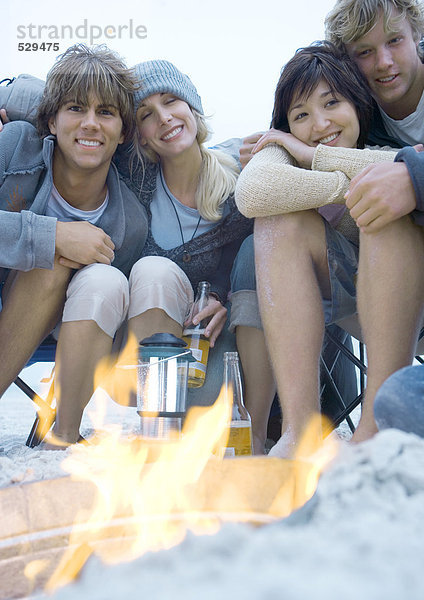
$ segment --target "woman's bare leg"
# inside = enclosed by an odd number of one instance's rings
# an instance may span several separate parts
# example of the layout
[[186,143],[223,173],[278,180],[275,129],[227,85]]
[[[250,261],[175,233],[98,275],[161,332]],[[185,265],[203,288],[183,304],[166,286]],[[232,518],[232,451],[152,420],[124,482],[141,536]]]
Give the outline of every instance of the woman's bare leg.
[[283,413],[282,439],[279,443],[282,454],[291,454],[295,445],[313,414],[319,411],[319,360],[324,332],[324,321],[322,297],[330,298],[330,290],[325,229],[322,219],[314,210],[255,220],[255,251],[259,301],[265,336],[274,372]]
[[180,338],[182,334],[182,326],[168,315],[163,310],[154,308],[146,311],[141,314],[129,319],[129,328],[134,334],[136,338],[139,342],[143,339],[159,332],[164,332],[173,334]]
[[254,454],[264,454],[265,444],[267,436],[267,428],[270,410],[276,391],[273,373],[267,350],[263,331],[254,327],[238,326],[236,330],[237,347],[243,369],[245,404],[251,417],[253,449]]

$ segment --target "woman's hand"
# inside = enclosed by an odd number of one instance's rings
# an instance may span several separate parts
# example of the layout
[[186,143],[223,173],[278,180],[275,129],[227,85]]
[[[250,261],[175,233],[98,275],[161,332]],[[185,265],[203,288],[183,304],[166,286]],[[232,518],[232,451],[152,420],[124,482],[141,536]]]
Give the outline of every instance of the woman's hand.
[[227,311],[226,307],[222,305],[220,301],[213,297],[209,297],[208,304],[203,310],[196,314],[194,318],[188,317],[184,324],[185,327],[191,324],[196,325],[204,319],[209,318],[210,319],[204,333],[205,337],[209,338],[210,342],[210,347],[213,348],[217,339],[223,328],[227,317]]
[[283,132],[272,128],[261,137],[252,149],[252,155],[259,151],[265,146],[272,143],[277,144],[285,148],[294,158],[300,167],[310,169],[314,158],[315,148],[308,145],[301,141],[290,133]]

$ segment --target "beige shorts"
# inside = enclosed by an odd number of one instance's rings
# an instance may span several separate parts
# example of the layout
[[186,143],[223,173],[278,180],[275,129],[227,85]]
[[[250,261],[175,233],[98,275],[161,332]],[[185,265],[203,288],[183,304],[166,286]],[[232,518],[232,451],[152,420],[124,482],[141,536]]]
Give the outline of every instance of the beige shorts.
[[192,286],[187,276],[179,266],[169,259],[157,256],[147,256],[136,262],[131,271],[129,282],[130,298],[128,315],[129,319],[139,315],[152,308],[160,308],[172,319],[182,325],[189,312],[194,299]]
[[172,261],[164,257],[151,256],[140,259],[133,267],[129,280],[115,267],[97,263],[84,267],[75,274],[68,287],[62,320],[64,322],[87,320],[94,320],[107,335],[113,337],[125,320],[139,315],[150,309],[160,308],[171,318],[182,325],[191,307],[193,300],[193,290],[187,275]]
[[112,338],[127,316],[129,301],[128,279],[117,269],[109,265],[95,263],[78,270],[71,280],[67,290],[66,299],[62,318],[62,322],[66,322],[86,320],[94,320],[103,331]]

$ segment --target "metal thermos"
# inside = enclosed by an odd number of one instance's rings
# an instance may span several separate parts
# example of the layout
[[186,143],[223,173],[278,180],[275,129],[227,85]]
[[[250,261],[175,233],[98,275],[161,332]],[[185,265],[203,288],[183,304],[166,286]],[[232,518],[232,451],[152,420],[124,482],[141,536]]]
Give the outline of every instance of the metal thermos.
[[137,371],[137,411],[141,418],[141,434],[146,437],[163,438],[168,438],[172,431],[181,432],[182,425],[186,410],[188,374],[189,363],[195,360],[183,340],[171,334],[165,333],[157,333],[140,341]]

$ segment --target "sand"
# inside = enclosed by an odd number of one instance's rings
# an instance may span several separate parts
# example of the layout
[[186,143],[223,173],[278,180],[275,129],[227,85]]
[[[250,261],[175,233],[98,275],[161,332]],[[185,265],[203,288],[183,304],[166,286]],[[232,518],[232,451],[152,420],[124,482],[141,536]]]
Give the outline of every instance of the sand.
[[[215,536],[196,536],[190,533],[183,543],[173,549],[145,555],[129,563],[107,568],[95,556],[89,559],[78,581],[50,596],[57,600],[84,599],[97,600],[145,598],[167,600],[230,600],[238,596],[246,600],[276,598],[284,600],[328,599],[359,600],[422,600],[424,593],[422,569],[424,562],[424,439],[395,430],[387,430],[378,434],[375,438],[355,447],[342,442],[338,457],[321,477],[316,494],[304,508],[287,519],[259,528],[238,524],[226,524]],[[27,449],[24,445],[34,414],[31,403],[15,394],[9,394],[1,400],[2,418],[0,425],[0,486],[17,485],[21,482],[58,476],[64,473],[60,463],[68,452],[51,452]],[[136,412],[130,409],[121,409],[115,406],[110,414],[113,419],[121,419],[129,430],[137,425]],[[83,431],[89,433],[92,424],[85,418]]]

